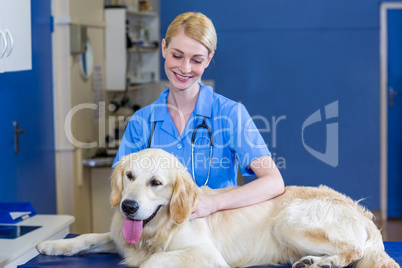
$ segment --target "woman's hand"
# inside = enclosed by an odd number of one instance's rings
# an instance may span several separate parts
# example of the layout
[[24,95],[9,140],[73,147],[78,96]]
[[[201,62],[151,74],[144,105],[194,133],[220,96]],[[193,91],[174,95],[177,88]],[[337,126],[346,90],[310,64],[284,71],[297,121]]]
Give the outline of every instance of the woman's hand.
[[196,204],[196,206],[191,215],[190,220],[194,220],[193,219],[205,217],[217,211],[215,202],[214,197],[215,196],[211,196],[201,195],[200,193],[198,200]]
[[199,199],[194,210],[193,211],[190,218],[192,220],[198,218],[205,217],[220,210],[235,209],[260,203],[268,200],[280,195],[285,191],[283,178],[271,157],[267,156],[263,156],[253,161],[250,166],[258,178],[240,187],[233,188],[232,190],[209,196],[199,194]]

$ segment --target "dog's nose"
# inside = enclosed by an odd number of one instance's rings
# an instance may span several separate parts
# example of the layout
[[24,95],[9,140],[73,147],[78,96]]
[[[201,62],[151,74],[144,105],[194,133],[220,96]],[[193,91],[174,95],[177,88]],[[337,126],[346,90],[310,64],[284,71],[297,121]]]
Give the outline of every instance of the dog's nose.
[[139,206],[137,202],[132,200],[125,200],[124,202],[123,200],[122,206],[121,204],[122,210],[126,215],[130,215],[135,213],[139,208]]

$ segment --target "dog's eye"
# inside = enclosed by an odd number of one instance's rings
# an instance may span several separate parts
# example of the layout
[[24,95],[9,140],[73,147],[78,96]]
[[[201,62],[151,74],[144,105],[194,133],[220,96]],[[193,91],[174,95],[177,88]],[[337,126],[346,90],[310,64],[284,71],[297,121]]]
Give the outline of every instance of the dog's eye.
[[161,186],[162,184],[159,180],[155,179],[154,178],[151,182],[151,186]]
[[130,172],[126,172],[126,175],[128,179],[133,180],[134,179],[134,175],[133,177],[132,172],[128,171]]

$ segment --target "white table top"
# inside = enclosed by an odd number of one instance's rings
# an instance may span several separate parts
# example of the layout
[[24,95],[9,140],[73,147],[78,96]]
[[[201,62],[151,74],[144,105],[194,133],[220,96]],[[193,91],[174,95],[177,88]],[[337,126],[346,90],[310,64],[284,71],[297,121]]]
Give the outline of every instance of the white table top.
[[[18,238],[14,239],[0,239],[0,267],[2,267],[9,263],[18,258],[27,252],[33,249],[39,243],[52,237],[56,234],[60,232],[74,222],[74,217],[67,215],[36,215],[31,218],[17,223],[14,225],[41,226],[43,227],[37,229],[26,234]],[[10,225],[8,224],[0,224],[1,225]]]

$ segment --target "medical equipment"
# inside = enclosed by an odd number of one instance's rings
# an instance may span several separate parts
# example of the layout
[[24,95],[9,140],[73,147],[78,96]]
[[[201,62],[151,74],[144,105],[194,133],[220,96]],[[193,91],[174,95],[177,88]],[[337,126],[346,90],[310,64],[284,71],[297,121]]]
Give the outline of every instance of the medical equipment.
[[[191,140],[191,155],[192,173],[193,179],[196,183],[195,176],[195,161],[194,157],[195,145],[195,139],[197,131],[201,128],[205,128],[208,132],[209,137],[210,141],[210,152],[209,167],[207,176],[203,186],[207,185],[210,175],[212,163],[213,141],[213,137],[212,132],[210,128],[206,123],[206,117],[204,117],[203,122],[194,128]],[[154,130],[155,128],[155,123],[157,122],[153,122],[151,132],[150,138],[148,142],[148,148],[150,148]]]
[[207,177],[203,185],[204,186],[207,184],[210,176],[211,167],[212,163],[213,140],[212,132],[208,125],[206,125],[206,117],[204,117],[202,124],[197,125],[194,130],[192,135],[191,144],[192,148],[191,149],[192,171],[193,179],[195,182],[195,175],[194,158],[195,138],[196,133],[199,128],[203,128],[207,129],[209,135],[210,141],[210,152],[209,167]]

